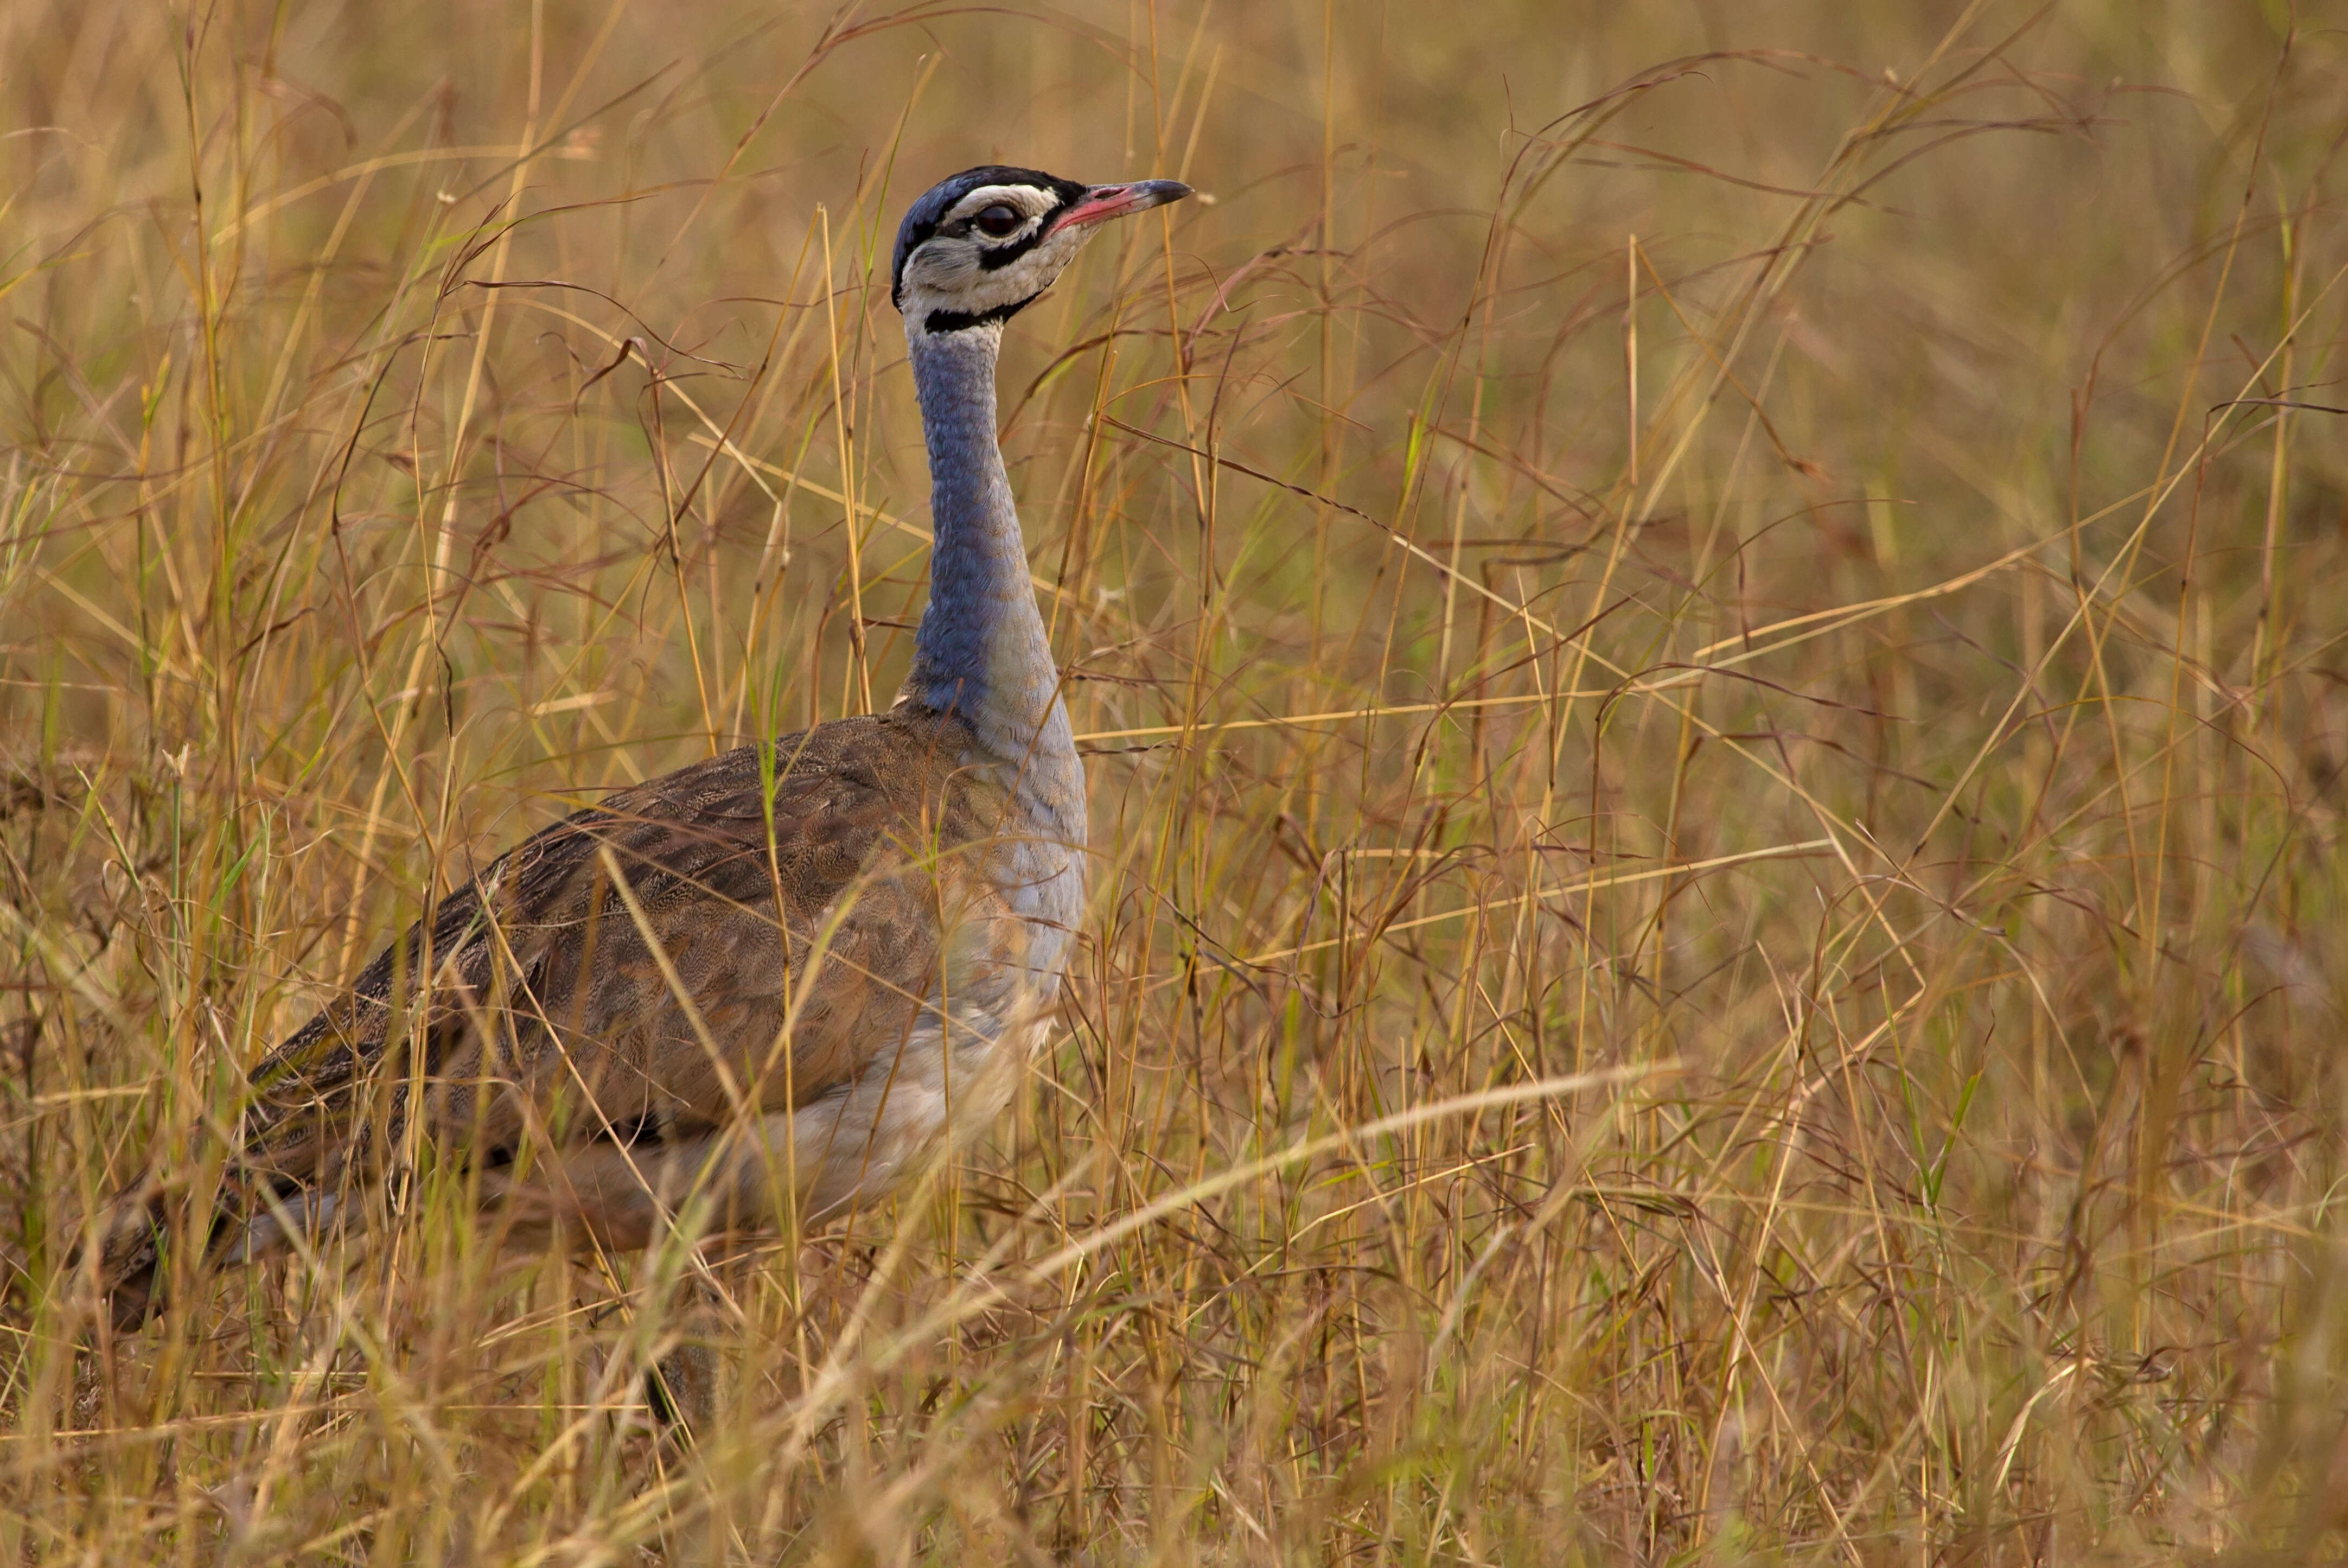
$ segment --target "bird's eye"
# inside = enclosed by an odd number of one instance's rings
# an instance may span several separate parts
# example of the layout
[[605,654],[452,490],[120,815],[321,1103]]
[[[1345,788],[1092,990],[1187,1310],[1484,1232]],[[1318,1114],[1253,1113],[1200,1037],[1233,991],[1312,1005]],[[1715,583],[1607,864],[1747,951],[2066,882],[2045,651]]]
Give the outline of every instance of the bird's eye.
[[988,206],[976,214],[972,221],[975,227],[990,237],[1005,238],[1018,230],[1025,221],[1023,214],[1008,203],[998,203]]

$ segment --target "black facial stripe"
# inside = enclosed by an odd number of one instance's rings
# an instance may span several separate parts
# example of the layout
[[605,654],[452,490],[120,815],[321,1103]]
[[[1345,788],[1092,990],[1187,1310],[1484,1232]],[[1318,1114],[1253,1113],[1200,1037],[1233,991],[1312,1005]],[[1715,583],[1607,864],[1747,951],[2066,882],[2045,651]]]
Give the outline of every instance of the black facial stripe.
[[982,270],[994,271],[1010,264],[1035,249],[1045,236],[1045,224],[1039,223],[1031,234],[995,249],[982,251],[978,261]]
[[1039,296],[1032,296],[979,313],[967,313],[936,309],[929,313],[924,323],[924,329],[930,335],[965,330],[989,324],[1006,321]]

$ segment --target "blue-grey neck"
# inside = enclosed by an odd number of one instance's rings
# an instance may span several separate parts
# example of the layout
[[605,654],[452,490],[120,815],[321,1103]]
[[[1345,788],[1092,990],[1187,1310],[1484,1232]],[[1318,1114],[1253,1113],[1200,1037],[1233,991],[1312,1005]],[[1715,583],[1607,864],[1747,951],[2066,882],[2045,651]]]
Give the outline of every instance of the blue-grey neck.
[[909,330],[909,349],[922,409],[932,487],[933,552],[929,601],[915,637],[914,659],[903,695],[932,709],[953,712],[970,725],[983,749],[1057,796],[1076,762],[1074,744],[1045,630],[1036,604],[1019,521],[996,438],[995,372],[1001,327],[991,325],[939,334]]

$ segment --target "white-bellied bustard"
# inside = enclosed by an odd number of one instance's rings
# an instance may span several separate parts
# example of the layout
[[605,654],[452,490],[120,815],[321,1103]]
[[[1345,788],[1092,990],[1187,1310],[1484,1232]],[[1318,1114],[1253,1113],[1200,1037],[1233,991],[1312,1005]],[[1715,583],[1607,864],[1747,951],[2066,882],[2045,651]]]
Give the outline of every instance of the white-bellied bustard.
[[[1045,1025],[1084,904],[1086,791],[997,440],[994,378],[1003,323],[1051,285],[1101,222],[1180,199],[1189,188],[1168,180],[1093,187],[1017,168],[980,167],[941,182],[913,203],[897,237],[891,278],[918,390],[933,489],[932,579],[909,676],[892,708],[736,749],[621,792],[536,834],[442,902],[254,1070],[242,1146],[183,1234],[185,1262],[248,1258],[365,1212],[354,1201],[417,1133],[475,1167],[514,1237],[563,1231],[622,1248],[644,1244],[688,1199],[714,1202],[726,1225],[771,1223],[785,1200],[813,1217],[886,1189],[963,1130],[994,1119]],[[168,1216],[189,1175],[155,1168],[109,1212],[97,1264],[118,1326],[142,1321],[166,1274]]]

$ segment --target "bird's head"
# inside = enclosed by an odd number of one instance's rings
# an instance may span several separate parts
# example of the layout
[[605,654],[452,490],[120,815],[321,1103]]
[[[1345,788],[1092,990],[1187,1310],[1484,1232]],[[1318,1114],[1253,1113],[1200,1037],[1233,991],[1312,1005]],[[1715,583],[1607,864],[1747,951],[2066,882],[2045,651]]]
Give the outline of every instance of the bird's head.
[[1026,169],[985,165],[955,175],[932,187],[911,205],[899,231],[892,264],[892,298],[906,320],[909,337],[991,328],[1016,313],[1051,285],[1103,222],[1177,201],[1191,193],[1188,185],[1168,179],[1090,186]]

